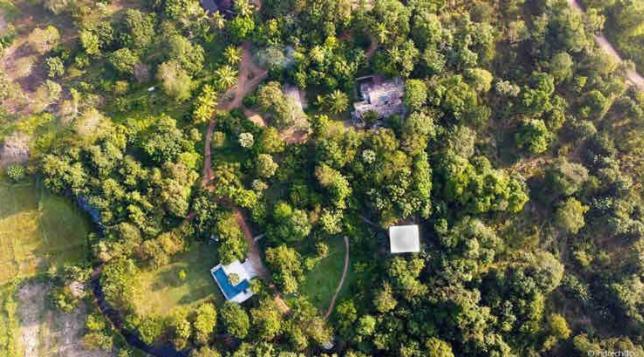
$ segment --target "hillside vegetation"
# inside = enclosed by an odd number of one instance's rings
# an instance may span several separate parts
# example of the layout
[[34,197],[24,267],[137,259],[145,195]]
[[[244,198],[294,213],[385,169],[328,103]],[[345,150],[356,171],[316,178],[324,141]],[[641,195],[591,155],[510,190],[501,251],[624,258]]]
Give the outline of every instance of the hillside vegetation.
[[[605,30],[621,51],[635,61],[641,59],[640,29],[644,20],[637,1],[585,1],[586,13],[572,8],[567,0],[373,0],[293,0],[235,1],[227,11],[207,13],[196,0],[0,0],[8,29],[1,39],[3,56],[0,66],[0,140],[19,133],[29,138],[30,160],[4,168],[17,183],[34,174],[50,194],[72,199],[93,223],[90,262],[74,261],[51,273],[53,305],[67,312],[82,308],[77,285],[99,284],[107,304],[118,312],[115,326],[91,307],[83,332],[83,348],[133,355],[133,351],[113,328],[133,333],[148,350],[178,352],[195,356],[309,355],[384,356],[580,356],[621,351],[644,355],[643,216],[644,93],[624,79],[626,66],[597,47],[594,35]],[[249,258],[259,273],[250,283],[254,296],[241,305],[225,301],[208,271],[212,266]],[[387,227],[414,223],[420,227],[420,253],[390,254]],[[380,86],[403,84],[401,91],[370,99],[387,103],[357,116],[353,112],[366,76]],[[48,239],[59,243],[70,238],[66,231]],[[350,245],[346,268],[344,236]],[[77,254],[83,246],[63,245]],[[49,257],[47,250],[36,250],[37,257]],[[31,205],[23,197],[15,205]]]

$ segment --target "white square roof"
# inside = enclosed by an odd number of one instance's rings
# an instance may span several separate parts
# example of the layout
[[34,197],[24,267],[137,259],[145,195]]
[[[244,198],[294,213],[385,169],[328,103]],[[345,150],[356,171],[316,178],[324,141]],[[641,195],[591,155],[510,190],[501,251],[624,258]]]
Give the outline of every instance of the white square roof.
[[[226,294],[231,295],[231,292],[226,289],[233,289],[232,285],[228,279],[231,274],[235,274],[239,277],[240,284],[247,280],[246,284],[249,284],[251,279],[257,275],[249,261],[242,263],[238,260],[237,260],[228,265],[219,264],[211,269],[211,274],[224,295],[225,298],[232,302],[241,303],[247,300],[254,295],[251,289],[249,288],[237,291],[233,290],[234,296],[227,296]],[[225,282],[219,281],[214,272],[221,269],[226,276]]]
[[391,253],[403,253],[420,252],[420,242],[418,225],[403,225],[401,226],[393,226],[389,227],[390,249]]

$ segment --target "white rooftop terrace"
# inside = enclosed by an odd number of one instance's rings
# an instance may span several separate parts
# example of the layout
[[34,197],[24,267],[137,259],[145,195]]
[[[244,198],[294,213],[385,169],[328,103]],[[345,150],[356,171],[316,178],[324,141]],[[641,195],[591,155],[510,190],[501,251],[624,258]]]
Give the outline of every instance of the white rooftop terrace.
[[419,229],[418,225],[402,225],[400,226],[393,226],[389,227],[390,251],[395,254],[400,253],[414,253],[420,251],[420,242]]

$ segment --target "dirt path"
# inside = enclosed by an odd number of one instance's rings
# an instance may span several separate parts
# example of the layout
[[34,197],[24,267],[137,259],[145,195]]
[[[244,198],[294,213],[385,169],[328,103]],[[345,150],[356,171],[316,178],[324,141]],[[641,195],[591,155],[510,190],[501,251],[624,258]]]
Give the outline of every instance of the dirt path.
[[[253,62],[250,50],[250,42],[247,41],[242,44],[242,59],[240,63],[238,79],[237,84],[226,92],[222,97],[232,99],[224,101],[221,101],[218,106],[220,110],[231,110],[241,107],[243,98],[249,93],[253,91],[268,75],[268,71],[258,66]],[[271,277],[270,272],[263,263],[260,250],[258,245],[247,222],[245,215],[240,208],[235,207],[234,212],[235,218],[244,233],[244,239],[247,241],[249,248],[247,260],[250,262],[260,278],[266,282],[273,291],[274,299],[278,307],[282,313],[286,314],[291,310],[283,299],[275,286],[271,281]],[[209,124],[206,135],[204,153],[204,166],[202,176],[202,187],[206,187],[214,178],[212,167],[212,155],[211,142],[216,122],[214,117]],[[257,1],[257,6],[261,8],[261,2]],[[258,118],[263,122],[261,116]]]
[[247,259],[250,262],[260,278],[265,281],[273,293],[275,303],[283,314],[289,314],[290,309],[282,297],[277,288],[272,282],[270,271],[264,265],[258,245],[254,238],[254,236],[241,209],[235,207],[234,212],[235,218],[244,233],[244,238],[248,244],[249,249]]
[[509,168],[510,171],[518,173],[524,177],[529,178],[535,175],[535,173],[547,167],[551,162],[553,158],[545,157],[532,157],[534,158],[524,159],[519,161],[515,164]]
[[216,123],[214,117],[210,122],[207,129],[205,141],[204,159],[204,163],[203,167],[202,176],[201,186],[204,187],[213,179],[212,160],[212,153],[211,146],[212,138],[214,130]]
[[223,110],[230,110],[241,107],[242,100],[245,96],[256,88],[268,75],[268,71],[258,66],[253,62],[252,55],[250,51],[250,42],[246,41],[242,44],[242,58],[240,63],[237,84],[226,92],[223,96],[224,99],[231,98],[233,99],[221,102],[219,108]]
[[[621,63],[623,60],[614,46],[613,47],[603,34],[594,35],[595,40],[599,47],[601,48],[617,61]],[[627,69],[625,75],[627,80],[637,86],[640,90],[644,90],[644,79],[636,70],[632,69]],[[585,13],[583,9],[577,0],[568,0],[568,2],[572,8],[583,13]]]
[[237,222],[241,228],[244,234],[244,238],[247,243],[249,248],[247,260],[250,261],[253,267],[258,274],[263,280],[268,281],[270,280],[270,273],[263,263],[259,249],[258,245],[255,241],[252,233],[243,212],[239,208],[235,208],[234,211],[235,218]]
[[[218,109],[226,111],[241,107],[242,101],[245,96],[256,88],[268,75],[268,71],[259,67],[253,62],[250,50],[250,42],[247,41],[242,44],[242,59],[240,63],[237,84],[221,96],[225,99],[219,102]],[[204,187],[210,183],[214,177],[212,169],[212,150],[211,145],[213,133],[216,125],[214,117],[209,123],[206,134],[204,152],[204,162],[201,185]],[[230,97],[232,100],[225,100]]]
[[4,13],[2,9],[0,9],[0,33],[2,33],[6,30],[7,26],[7,23],[4,17]]
[[325,314],[324,317],[325,320],[329,318],[333,311],[336,303],[337,298],[342,288],[346,278],[348,271],[350,260],[350,250],[348,237],[344,236],[345,251],[344,264],[342,276],[338,285]]

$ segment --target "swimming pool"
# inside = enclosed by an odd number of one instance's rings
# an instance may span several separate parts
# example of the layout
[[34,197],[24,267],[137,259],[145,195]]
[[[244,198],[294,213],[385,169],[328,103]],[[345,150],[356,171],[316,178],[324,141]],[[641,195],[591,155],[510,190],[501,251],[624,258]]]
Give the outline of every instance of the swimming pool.
[[244,280],[236,285],[232,285],[228,277],[222,268],[220,268],[211,272],[214,278],[218,283],[226,299],[229,300],[242,293],[250,287],[248,280]]

